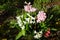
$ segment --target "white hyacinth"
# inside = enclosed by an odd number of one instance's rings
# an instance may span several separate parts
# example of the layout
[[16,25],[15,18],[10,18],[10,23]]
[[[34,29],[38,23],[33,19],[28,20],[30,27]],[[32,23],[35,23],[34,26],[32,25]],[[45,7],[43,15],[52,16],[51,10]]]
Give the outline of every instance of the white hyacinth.
[[[29,14],[26,15],[30,17],[29,20],[27,18],[28,22],[29,23],[35,23],[35,18],[33,17]],[[32,22],[32,20],[33,20],[33,21]]]
[[26,25],[26,23],[35,23],[35,18],[33,17],[29,14],[26,15],[30,17],[28,18],[23,18],[26,20],[22,21],[23,17],[23,15],[18,16],[16,17],[18,25],[19,25],[21,29],[24,29],[26,27],[23,25]]
[[34,34],[37,34],[33,36],[35,37],[34,38],[38,39],[42,37],[42,31],[38,32],[34,31]]
[[17,23],[20,25],[18,26],[22,26],[22,22],[20,16],[15,17],[17,18]]
[[17,22],[21,29],[23,30],[25,27],[23,24],[21,19],[20,16],[15,17],[17,18]]
[[[35,20],[36,19],[29,18],[25,18],[25,20],[29,23],[35,23]],[[33,19],[34,21],[32,21]]]

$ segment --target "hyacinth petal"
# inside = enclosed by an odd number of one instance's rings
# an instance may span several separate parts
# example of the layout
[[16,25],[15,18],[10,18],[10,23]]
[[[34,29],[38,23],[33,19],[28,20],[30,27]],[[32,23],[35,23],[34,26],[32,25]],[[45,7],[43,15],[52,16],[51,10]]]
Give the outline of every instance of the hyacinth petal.
[[43,14],[46,15],[46,13]]
[[24,5],[24,10],[28,12],[30,12],[31,6],[32,5],[26,5],[25,7]]
[[44,36],[47,37],[51,36],[50,35],[50,31],[47,31]]
[[30,5],[32,3],[30,2],[27,4]]
[[48,37],[50,35],[47,33],[46,32],[45,37]]
[[36,8],[30,8],[32,9],[29,11],[34,12],[36,11]]
[[48,31],[46,32],[50,34],[50,31]]
[[34,33],[37,33],[35,29]]

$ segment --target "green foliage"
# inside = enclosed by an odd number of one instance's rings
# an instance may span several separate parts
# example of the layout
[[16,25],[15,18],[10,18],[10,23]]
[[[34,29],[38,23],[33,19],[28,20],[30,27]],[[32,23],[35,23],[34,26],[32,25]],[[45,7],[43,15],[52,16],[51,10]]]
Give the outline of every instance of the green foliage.
[[11,21],[10,19],[10,27],[13,28],[17,25],[16,20],[12,19]]
[[53,9],[52,8],[52,12],[54,12],[56,14],[60,14],[60,6],[59,5],[55,5]]
[[6,9],[6,4],[2,4],[4,5],[0,5],[0,11],[1,11]]
[[[34,0],[34,2],[33,6],[37,8],[39,10],[43,10],[44,9],[44,5],[43,4],[49,3],[50,0]],[[46,8],[46,7],[45,6],[45,8]]]

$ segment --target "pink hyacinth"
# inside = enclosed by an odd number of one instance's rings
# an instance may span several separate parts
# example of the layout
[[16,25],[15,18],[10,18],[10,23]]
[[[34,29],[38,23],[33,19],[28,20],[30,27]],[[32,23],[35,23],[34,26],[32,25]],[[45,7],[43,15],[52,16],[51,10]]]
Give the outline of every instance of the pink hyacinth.
[[33,6],[29,4],[32,4],[30,2],[25,4],[28,4],[24,6],[24,10],[28,12],[35,12],[36,10],[36,8],[32,7]]
[[45,34],[44,36],[47,37],[49,37],[51,33],[49,29]]
[[46,13],[43,12],[45,11],[39,11],[38,15],[37,16],[37,23],[44,21],[45,21],[46,17]]

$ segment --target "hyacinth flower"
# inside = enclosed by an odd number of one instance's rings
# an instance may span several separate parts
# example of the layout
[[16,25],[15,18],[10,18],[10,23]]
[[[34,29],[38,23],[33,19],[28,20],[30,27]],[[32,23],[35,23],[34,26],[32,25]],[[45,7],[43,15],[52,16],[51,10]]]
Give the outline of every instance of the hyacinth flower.
[[44,22],[47,16],[46,17],[46,13],[43,12],[45,11],[39,11],[39,12],[37,16],[37,23],[39,23]]
[[41,38],[43,33],[42,32],[42,31],[37,32],[35,31],[34,30],[34,35],[35,33],[34,38],[38,39]]
[[24,26],[20,17],[21,16],[17,16],[16,19],[17,19],[17,23],[20,27],[22,30],[26,27]]
[[27,12],[35,12],[36,10],[37,9],[31,6],[33,5],[29,5],[32,3],[28,2],[30,3],[25,2],[25,4],[28,4],[24,6],[24,10]]
[[45,37],[49,37],[51,33],[49,28],[46,33],[44,35]]

